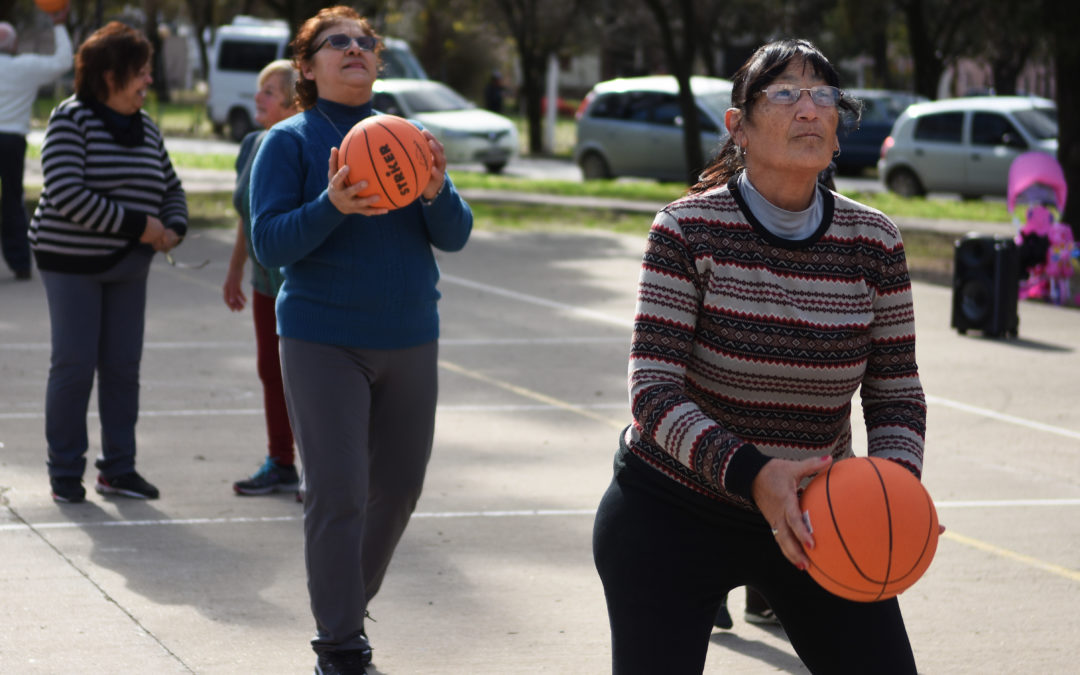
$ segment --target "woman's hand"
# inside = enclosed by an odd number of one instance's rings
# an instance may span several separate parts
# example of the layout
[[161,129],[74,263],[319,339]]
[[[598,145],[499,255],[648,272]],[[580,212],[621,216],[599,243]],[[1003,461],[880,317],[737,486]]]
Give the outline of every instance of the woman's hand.
[[368,186],[367,181],[360,181],[352,185],[347,185],[348,165],[342,166],[339,170],[335,169],[338,162],[338,148],[332,148],[328,164],[328,195],[332,204],[343,214],[356,214],[368,216],[384,215],[389,210],[372,206],[381,199],[378,195],[361,197],[357,194]]
[[225,303],[231,311],[236,312],[243,310],[246,304],[246,297],[242,289],[243,267],[237,268],[230,264],[223,287],[223,297]]
[[164,234],[166,229],[160,219],[148,214],[146,226],[139,241],[143,243],[151,244],[157,250],[159,250],[157,245]]
[[772,528],[777,542],[786,558],[802,571],[808,569],[809,562],[804,550],[814,548],[814,540],[803,519],[798,499],[798,488],[802,480],[826,468],[833,460],[827,456],[798,461],[772,459],[764,465],[753,481],[751,492],[754,501]]
[[431,201],[439,194],[445,180],[446,172],[446,159],[444,146],[436,138],[431,132],[425,129],[421,133],[427,138],[429,147],[432,150],[433,160],[431,172],[431,177],[421,196],[426,200]]

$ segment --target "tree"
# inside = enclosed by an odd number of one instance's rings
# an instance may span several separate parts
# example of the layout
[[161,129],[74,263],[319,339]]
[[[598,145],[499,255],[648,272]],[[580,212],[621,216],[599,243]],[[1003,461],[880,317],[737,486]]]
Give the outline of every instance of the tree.
[[695,58],[698,54],[698,24],[695,8],[696,0],[677,0],[676,7],[669,8],[665,0],[643,0],[655,19],[659,28],[667,63],[679,86],[678,96],[683,125],[683,148],[686,161],[688,186],[694,184],[705,165],[700,139],[701,125],[691,86],[691,78]]
[[591,14],[593,0],[488,0],[494,7],[494,14],[513,39],[518,56],[521,72],[520,97],[523,101],[528,130],[530,153],[539,154],[543,151],[542,134],[542,99],[549,56],[557,54],[566,45],[575,28],[586,24],[580,19]]
[[1056,97],[1059,124],[1058,159],[1063,169],[1070,197],[1062,215],[1062,221],[1071,225],[1075,237],[1080,241],[1080,197],[1075,196],[1080,194],[1080,96],[1071,78],[1080,71],[1080,42],[1077,38],[1080,33],[1080,16],[1076,11],[1066,10],[1062,3],[1052,0],[1043,0],[1042,4],[1044,25],[1049,28],[1056,81]]
[[906,18],[910,50],[914,64],[915,92],[932,99],[937,98],[938,85],[947,63],[964,52],[964,28],[978,19],[980,8],[979,0],[896,0]]

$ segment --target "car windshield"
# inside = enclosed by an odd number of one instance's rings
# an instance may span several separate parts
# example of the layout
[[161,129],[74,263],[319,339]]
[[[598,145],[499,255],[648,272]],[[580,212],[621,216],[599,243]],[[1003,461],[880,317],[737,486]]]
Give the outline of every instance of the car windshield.
[[433,87],[410,91],[402,91],[399,95],[406,103],[412,114],[450,111],[467,109],[471,107],[468,101],[452,90],[444,87]]
[[1017,120],[1036,140],[1043,140],[1054,139],[1058,137],[1058,129],[1057,112],[1055,108],[1035,108],[1028,110],[1020,110],[1013,113]]

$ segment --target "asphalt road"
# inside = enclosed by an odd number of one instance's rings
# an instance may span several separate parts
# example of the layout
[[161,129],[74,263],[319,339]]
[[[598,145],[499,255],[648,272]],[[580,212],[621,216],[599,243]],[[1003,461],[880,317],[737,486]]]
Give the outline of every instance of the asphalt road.
[[[219,291],[231,247],[229,231],[193,232],[176,257],[212,262],[200,271],[171,268],[159,256],[151,271],[139,436],[139,468],[163,490],[158,502],[109,501],[92,493],[83,505],[58,506],[49,499],[42,424],[48,361],[48,321],[42,286],[0,278],[0,608],[0,672],[26,674],[233,673],[310,673],[312,661],[298,505],[289,497],[237,498],[229,484],[256,469],[266,448],[250,315],[228,313]],[[589,546],[593,511],[610,477],[616,432],[627,422],[626,360],[642,242],[638,237],[554,229],[520,232],[478,231],[462,253],[440,254],[443,326],[436,444],[424,494],[372,611],[376,674],[604,673],[609,668],[607,617]],[[1024,302],[1018,341],[959,335],[949,328],[950,291],[945,288],[915,284],[919,361],[930,408],[925,480],[947,530],[927,575],[900,599],[922,674],[1075,673],[1080,624],[1080,380],[1076,375],[1080,312]],[[706,673],[806,673],[780,631],[743,622],[740,593],[733,593],[734,630],[713,633]],[[91,457],[98,451],[96,405],[91,403]]]

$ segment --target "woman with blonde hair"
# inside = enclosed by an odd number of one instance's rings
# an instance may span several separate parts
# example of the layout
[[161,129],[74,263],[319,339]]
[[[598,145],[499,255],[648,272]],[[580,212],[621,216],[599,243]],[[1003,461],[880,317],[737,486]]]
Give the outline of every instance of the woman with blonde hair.
[[299,478],[295,463],[294,440],[288,417],[278,353],[275,300],[283,280],[279,269],[263,267],[256,258],[251,243],[250,182],[252,164],[269,128],[298,112],[295,90],[298,73],[290,60],[279,59],[270,63],[258,74],[255,98],[255,121],[264,129],[251,132],[242,141],[236,162],[237,180],[232,201],[239,215],[236,237],[223,288],[224,303],[233,311],[241,311],[248,302],[242,288],[243,271],[247,260],[251,261],[252,298],[251,304],[256,336],[257,369],[263,388],[264,413],[268,438],[268,455],[256,474],[232,484],[236,495],[262,495],[278,492],[296,492],[299,487]]

